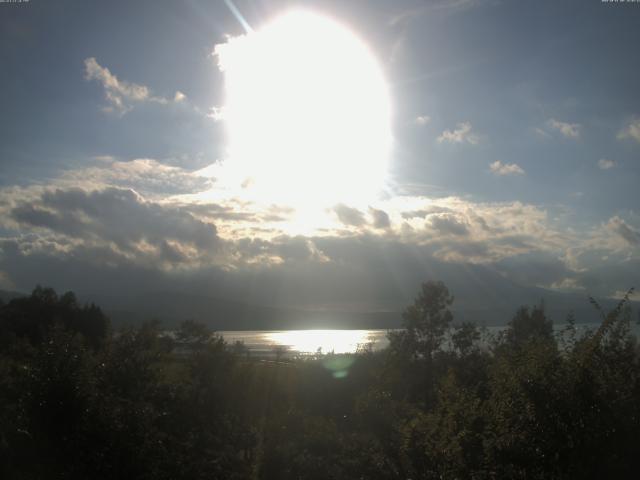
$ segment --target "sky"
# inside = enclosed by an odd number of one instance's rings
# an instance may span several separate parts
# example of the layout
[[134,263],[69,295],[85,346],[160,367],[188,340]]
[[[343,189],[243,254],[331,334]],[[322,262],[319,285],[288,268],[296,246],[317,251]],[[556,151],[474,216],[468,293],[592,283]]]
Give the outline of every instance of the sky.
[[[414,296],[421,281],[442,278],[457,296],[474,294],[489,304],[512,287],[539,287],[555,291],[618,298],[631,286],[640,286],[640,55],[640,3],[610,3],[597,0],[515,2],[492,0],[377,1],[146,1],[32,1],[0,5],[0,289],[29,291],[38,283],[89,294],[121,295],[158,291],[190,292],[269,305],[370,310],[396,308]],[[269,26],[290,12],[306,12],[313,20],[302,29],[297,16],[285,36],[268,37]]]

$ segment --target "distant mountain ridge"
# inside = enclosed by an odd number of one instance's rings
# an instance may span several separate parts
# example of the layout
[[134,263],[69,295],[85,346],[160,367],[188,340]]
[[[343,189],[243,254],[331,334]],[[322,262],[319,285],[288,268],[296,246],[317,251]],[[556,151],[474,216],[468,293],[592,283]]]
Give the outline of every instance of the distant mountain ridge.
[[[78,294],[79,302],[95,302],[110,318],[114,326],[135,325],[150,319],[158,319],[169,329],[186,319],[194,319],[204,323],[214,330],[273,330],[325,328],[330,329],[376,329],[397,328],[402,325],[402,307],[376,310],[360,310],[333,308],[324,310],[299,307],[264,305],[192,293],[163,291],[124,296],[112,296],[82,293]],[[488,326],[505,325],[521,305],[533,305],[543,301],[548,315],[555,323],[563,323],[571,311],[578,323],[592,323],[601,321],[599,314],[589,302],[586,294],[562,293],[535,287],[512,287],[504,295],[488,297],[467,295],[457,295],[452,308],[455,322],[469,321]],[[12,299],[27,295],[21,292],[0,290],[0,299],[6,303]],[[618,301],[614,299],[598,299],[605,312],[615,307]],[[640,309],[640,302],[629,302],[637,316]]]
[[6,303],[15,298],[19,298],[28,295],[25,293],[15,291],[1,290],[0,291],[0,299],[1,301]]
[[[129,297],[109,298],[92,297],[91,300],[100,305],[111,318],[115,325],[134,324],[154,317],[168,326],[172,326],[186,319],[196,319],[216,330],[265,330],[321,328],[334,329],[374,329],[397,328],[402,325],[401,309],[371,311],[323,310],[259,305],[188,293],[160,292]],[[471,321],[485,326],[505,325],[513,316],[520,306],[537,304],[542,300],[548,315],[556,323],[563,323],[571,311],[579,323],[600,322],[600,315],[589,302],[586,295],[566,294],[535,288],[529,295],[529,301],[514,300],[496,305],[488,304],[483,306],[469,302],[453,302],[454,321]],[[614,299],[599,299],[601,306],[607,311],[615,307],[618,301]],[[630,302],[637,313],[639,302]]]

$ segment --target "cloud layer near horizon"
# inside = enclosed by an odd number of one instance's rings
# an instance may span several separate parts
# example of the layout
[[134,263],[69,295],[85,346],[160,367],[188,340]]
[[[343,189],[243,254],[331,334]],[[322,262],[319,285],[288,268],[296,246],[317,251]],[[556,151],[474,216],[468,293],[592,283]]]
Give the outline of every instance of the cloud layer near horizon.
[[[581,232],[565,227],[566,211],[517,202],[477,202],[457,197],[398,196],[373,203],[366,209],[340,204],[323,211],[318,227],[303,235],[291,232],[291,223],[297,221],[295,208],[255,203],[221,195],[211,201],[217,179],[148,159],[126,161],[99,159],[87,168],[67,171],[45,185],[0,188],[1,240],[0,270],[4,288],[27,290],[40,281],[63,288],[116,293],[171,288],[241,297],[242,282],[252,282],[263,293],[254,293],[256,302],[302,304],[317,307],[356,304],[392,308],[407,300],[419,282],[428,278],[449,278],[460,290],[499,282],[610,295],[626,290],[635,276],[631,273],[640,262],[640,233],[636,217],[613,216],[605,223]],[[278,293],[262,282],[288,286]],[[305,290],[296,298],[291,291]]]

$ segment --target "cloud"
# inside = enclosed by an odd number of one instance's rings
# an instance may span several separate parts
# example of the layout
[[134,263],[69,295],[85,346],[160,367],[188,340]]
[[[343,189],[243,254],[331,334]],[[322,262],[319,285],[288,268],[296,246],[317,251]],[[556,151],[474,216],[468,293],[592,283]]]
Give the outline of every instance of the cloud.
[[[395,296],[384,288],[395,288],[393,282],[373,285],[373,276],[397,277],[410,293],[428,274],[433,278],[447,277],[461,284],[451,272],[476,271],[488,276],[491,269],[497,269],[502,277],[526,285],[542,285],[560,289],[589,285],[587,275],[594,265],[610,265],[613,270],[640,252],[640,232],[633,222],[615,216],[596,230],[568,228],[563,209],[513,202],[477,202],[457,197],[432,198],[406,195],[379,200],[364,210],[340,203],[313,218],[312,226],[296,229],[298,211],[282,206],[265,204],[225,191],[217,181],[148,158],[122,162],[106,156],[91,166],[67,172],[47,185],[0,187],[0,271],[19,288],[30,288],[37,282],[56,281],[56,272],[67,281],[65,288],[87,288],[78,272],[100,274],[101,282],[115,289],[129,282],[126,277],[145,279],[149,286],[171,288],[171,280],[197,289],[215,285],[204,277],[229,278],[230,272],[244,272],[233,278],[251,282],[260,275],[307,295],[300,302],[348,301],[351,296],[337,290],[337,282],[346,289],[351,281],[372,295]],[[610,273],[606,278],[616,280],[589,291],[624,289],[627,285]],[[322,281],[326,295],[317,299],[312,287]],[[214,288],[225,288],[222,279]]]
[[629,138],[634,140],[640,144],[640,118],[635,118],[630,121],[628,125],[623,128],[618,134],[617,137],[619,139],[625,139]]
[[577,139],[580,137],[581,129],[581,125],[576,123],[568,123],[556,120],[552,118],[547,121],[547,126],[552,129],[556,130],[561,133],[564,137],[572,139]]
[[636,302],[640,302],[640,291],[636,290],[635,290],[630,294],[632,295],[628,295],[628,290],[616,290],[616,291],[612,293],[611,298],[612,298],[620,300],[624,298],[627,294],[629,299]]
[[491,172],[498,176],[519,175],[524,175],[525,171],[518,165],[514,163],[509,164],[507,163],[504,164],[497,160],[490,164],[490,168]]
[[386,229],[390,228],[391,224],[389,216],[385,211],[377,209],[370,207],[369,212],[373,218],[373,224],[374,228],[379,229]]
[[450,208],[439,206],[429,206],[419,210],[407,211],[403,211],[401,214],[402,218],[406,219],[419,218],[426,218],[428,215],[436,213],[444,213],[453,212]]
[[302,236],[291,236],[281,235],[270,240],[266,240],[257,238],[243,238],[236,241],[233,246],[233,254],[236,260],[243,262],[247,265],[264,266],[271,265],[294,264],[300,267],[306,263],[323,263],[329,260],[317,246],[313,239]]
[[466,224],[459,220],[455,215],[449,214],[436,214],[429,216],[429,221],[432,228],[433,228],[442,234],[458,236],[465,236],[469,235],[469,230]]
[[[4,236],[0,240],[0,269],[19,289],[30,288],[37,282],[92,291],[112,291],[134,295],[142,289],[161,291],[185,290],[267,304],[344,305],[355,302],[371,308],[371,304],[398,305],[412,296],[418,283],[428,278],[441,279],[468,298],[476,298],[481,291],[509,291],[510,282],[562,289],[589,286],[588,269],[580,268],[586,254],[614,251],[620,244],[588,244],[589,234],[564,229],[562,220],[537,206],[514,202],[478,203],[454,197],[435,199],[408,197],[384,200],[366,212],[340,204],[332,212],[341,223],[362,228],[347,232],[338,228],[307,235],[289,235],[270,230],[254,206],[243,203],[189,205],[168,200],[154,202],[126,188],[108,188],[90,191],[70,188],[0,190],[0,215]],[[640,244],[640,232],[616,216],[606,224],[606,233],[620,243],[636,249]],[[615,280],[589,290],[593,293],[625,288],[636,273],[631,272],[618,282],[613,269],[605,278]],[[403,227],[397,228],[388,220],[392,215],[404,218]],[[251,230],[253,224],[263,230]]]
[[342,222],[344,225],[357,227],[366,224],[366,221],[363,214],[360,210],[347,206],[343,204],[337,204],[333,209],[337,216],[340,222]]
[[68,171],[62,174],[57,184],[64,187],[75,186],[87,189],[96,189],[110,186],[133,189],[149,197],[156,197],[201,192],[213,186],[214,180],[197,174],[178,167],[164,164],[154,159],[135,159],[127,161],[119,161],[109,156],[97,157],[98,165]]
[[462,122],[457,124],[454,130],[444,130],[441,135],[437,137],[437,143],[462,143],[466,142],[474,145],[479,142],[479,138],[476,134],[472,132],[472,126],[470,122]]
[[612,160],[603,158],[597,161],[597,163],[599,168],[603,170],[607,170],[612,168],[615,166],[615,162]]
[[549,286],[550,289],[561,291],[584,291],[585,287],[581,284],[577,278],[566,277],[559,280],[553,281]]
[[94,191],[85,191],[77,188],[64,190],[60,189],[43,191],[39,196],[28,201],[19,201],[9,209],[8,216],[16,222],[22,230],[33,230],[41,240],[56,244],[58,250],[67,251],[82,247],[100,248],[111,252],[105,259],[114,255],[124,257],[134,262],[170,264],[199,262],[218,253],[222,243],[218,236],[215,225],[198,220],[188,212],[176,207],[147,201],[133,190],[110,188]]
[[404,25],[426,14],[451,14],[460,13],[481,5],[486,2],[482,0],[436,0],[423,5],[409,8],[397,13],[393,14],[389,20],[389,25],[394,27],[400,25]]
[[[556,255],[562,255],[569,246],[584,243],[578,234],[567,229],[561,224],[550,220],[546,210],[536,206],[513,202],[479,203],[453,197],[442,199],[432,200],[421,207],[415,203],[400,213],[404,221],[398,232],[406,243],[429,245],[437,257],[445,260],[487,264],[506,258],[537,251],[551,252]],[[561,217],[559,211],[553,215]],[[402,203],[408,203],[406,199]]]
[[534,132],[539,136],[543,138],[548,138],[551,136],[548,132],[543,129],[539,127],[535,127],[537,128],[534,128]]
[[[206,295],[260,305],[291,306],[351,310],[400,309],[413,299],[420,282],[430,279],[441,279],[459,296],[456,305],[486,302],[487,290],[497,296],[496,303],[505,300],[504,289],[509,287],[509,281],[486,266],[444,261],[435,257],[428,248],[370,236],[349,238],[324,237],[316,238],[285,237],[271,241],[248,239],[237,243],[237,250],[246,254],[247,262],[231,270],[212,265],[194,265],[190,270],[161,268],[154,262],[133,262],[110,248],[94,246],[81,246],[68,252],[58,252],[40,239],[0,240],[0,266],[19,289],[26,290],[39,282],[59,288],[106,295],[139,296],[141,292],[187,292],[191,295]],[[266,262],[261,259],[279,257],[279,262]]]
[[[617,281],[612,271],[625,269],[621,268],[633,261],[640,262],[640,230],[637,223],[637,214],[631,212],[628,218],[624,219],[617,215],[612,216],[608,220],[584,233],[583,238],[576,242],[575,247],[570,249],[572,265],[585,271],[585,277],[589,276],[591,282],[601,282],[594,277],[596,271],[602,272],[606,270],[606,278]],[[622,284],[619,288],[627,288],[631,285],[637,285],[639,280],[635,280],[630,284]]]
[[152,95],[150,89],[146,86],[121,80],[107,68],[100,65],[94,56],[84,59],[85,73],[85,79],[89,81],[95,80],[99,82],[103,87],[105,91],[105,96],[110,105],[104,108],[105,111],[118,113],[122,115],[126,113],[132,109],[136,103],[151,102],[162,104],[167,104],[172,101],[176,103],[182,102],[186,100],[186,95],[177,90],[172,100]]
[[427,115],[420,115],[416,117],[414,121],[416,125],[423,126],[427,124],[431,121],[431,117]]
[[571,270],[563,260],[550,252],[534,252],[503,259],[495,264],[496,268],[502,273],[519,284],[558,289],[579,289],[580,286],[576,278],[576,273]]
[[615,216],[610,219],[606,225],[609,230],[615,233],[619,236],[626,242],[630,245],[635,247],[640,246],[640,232],[634,229],[618,216]]
[[224,108],[222,107],[215,107],[215,106],[210,108],[209,113],[207,113],[207,117],[212,119],[217,122],[220,121],[224,120]]

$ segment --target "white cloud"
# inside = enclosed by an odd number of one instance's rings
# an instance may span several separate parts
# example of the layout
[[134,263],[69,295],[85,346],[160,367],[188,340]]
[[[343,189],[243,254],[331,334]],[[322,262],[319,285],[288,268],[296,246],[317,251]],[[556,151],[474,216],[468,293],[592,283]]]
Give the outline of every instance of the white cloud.
[[549,138],[550,136],[550,134],[543,129],[538,127],[537,126],[534,130],[534,132],[538,135],[543,138]]
[[507,163],[503,163],[497,160],[489,165],[492,173],[496,175],[502,176],[513,175],[524,175],[525,171],[518,165],[514,163],[509,164]]
[[431,121],[431,117],[427,115],[420,115],[415,118],[415,123],[420,126],[423,126],[427,124]]
[[621,218],[619,216],[615,216],[610,218],[606,225],[609,230],[617,235],[629,245],[635,247],[640,247],[640,231],[636,230]]
[[207,113],[207,117],[212,119],[217,122],[223,120],[224,118],[224,108],[222,107],[215,107],[215,106],[210,108],[209,113]]
[[169,100],[163,97],[153,96],[150,90],[147,86],[121,80],[107,68],[100,65],[94,56],[84,59],[85,71],[85,79],[89,81],[94,80],[102,84],[105,91],[105,96],[110,105],[104,108],[105,111],[118,113],[122,115],[131,110],[136,103],[151,102],[157,103],[165,105],[172,101],[177,103],[186,100],[186,95],[178,90],[175,94],[173,100]]
[[617,138],[620,139],[625,139],[630,138],[636,141],[636,142],[640,143],[640,118],[634,118],[625,128],[618,133]]
[[607,170],[612,168],[615,166],[615,162],[613,160],[602,158],[597,163],[599,168],[603,170]]
[[[628,294],[628,290],[616,290],[611,296],[611,298],[621,300]],[[631,301],[635,301],[638,302],[640,301],[640,291],[636,290],[629,295],[628,296]]]
[[448,142],[449,143],[462,143],[467,142],[474,145],[479,142],[479,138],[472,130],[472,126],[470,122],[462,122],[457,124],[455,130],[445,130],[437,139],[438,143]]
[[563,291],[584,291],[584,286],[580,284],[576,278],[563,278],[563,279],[553,282],[549,286],[551,289]]
[[108,155],[95,158],[99,164],[65,172],[56,183],[59,187],[77,187],[95,189],[109,187],[130,188],[151,198],[163,197],[167,195],[171,195],[200,192],[208,189],[213,184],[213,180],[195,172],[191,172],[179,167],[164,164],[153,159],[134,159],[127,161],[118,161]]
[[576,123],[569,123],[556,120],[552,118],[547,121],[547,126],[552,129],[556,130],[561,133],[564,137],[572,139],[577,139],[580,137],[581,125]]

